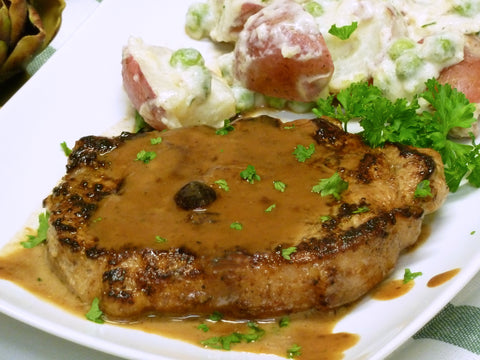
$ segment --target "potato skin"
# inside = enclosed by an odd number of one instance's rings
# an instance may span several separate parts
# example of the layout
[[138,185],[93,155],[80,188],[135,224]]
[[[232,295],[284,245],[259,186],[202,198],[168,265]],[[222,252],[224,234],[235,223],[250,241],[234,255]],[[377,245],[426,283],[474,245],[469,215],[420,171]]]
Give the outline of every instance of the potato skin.
[[447,83],[459,91],[463,92],[469,101],[473,103],[480,103],[480,40],[476,37],[468,37],[464,53],[464,60],[446,68],[440,73],[438,80],[442,84]]
[[281,1],[268,6],[249,18],[240,34],[234,50],[235,58],[235,74],[239,81],[247,88],[265,95],[290,100],[307,102],[316,100],[329,82],[334,70],[332,58],[323,37],[318,28],[313,17],[299,5],[290,1]]
[[[132,104],[137,111],[140,111],[141,107],[157,97],[141,69],[139,64],[133,56],[134,55],[129,55],[122,58],[122,75],[124,88]],[[160,107],[152,107],[149,112],[141,114],[149,125],[158,130],[162,130],[166,128],[166,125],[161,120],[165,113],[164,109]]]

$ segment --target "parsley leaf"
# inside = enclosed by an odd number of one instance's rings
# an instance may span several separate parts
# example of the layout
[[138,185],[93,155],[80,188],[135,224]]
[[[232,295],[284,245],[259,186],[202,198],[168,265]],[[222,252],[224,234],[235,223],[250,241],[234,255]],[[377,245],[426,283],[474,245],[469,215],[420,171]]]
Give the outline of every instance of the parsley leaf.
[[209,317],[209,320],[216,322],[217,322],[223,319],[223,314],[218,311],[214,311]]
[[321,179],[317,185],[313,186],[311,192],[318,193],[322,196],[326,196],[331,195],[337,200],[341,199],[340,198],[340,194],[344,191],[348,189],[348,182],[344,181],[336,171],[330,178]]
[[297,248],[294,246],[286,248],[285,248],[281,250],[282,257],[286,259],[287,260],[291,260],[291,255],[297,251]]
[[91,321],[99,324],[103,324],[104,323],[103,316],[103,312],[100,310],[99,305],[100,300],[96,297],[95,297],[92,302],[91,306],[89,310],[85,315],[87,319]]
[[276,208],[276,204],[274,204],[270,205],[267,209],[266,207],[265,211],[266,212],[268,213],[274,211],[272,210]]
[[279,191],[282,192],[284,192],[286,188],[286,184],[281,181],[273,181],[274,188]]
[[304,162],[308,159],[314,154],[315,150],[314,143],[310,144],[308,148],[302,145],[297,145],[294,151],[293,150],[293,154],[299,162]]
[[224,179],[220,179],[213,182],[220,187],[219,188],[224,190],[224,191],[228,192],[230,189],[226,180]]
[[406,268],[404,272],[404,274],[403,283],[405,284],[413,280],[417,277],[423,275],[422,272],[414,272],[413,274],[409,268]]
[[301,346],[294,344],[288,349],[287,350],[287,358],[291,359],[295,357],[297,357],[301,355]]
[[[365,142],[372,147],[382,146],[387,142],[395,142],[422,148],[431,148],[439,152],[442,158],[447,184],[451,192],[457,191],[462,179],[466,178],[472,186],[480,187],[480,146],[475,143],[473,137],[471,145],[455,142],[447,136],[454,127],[469,128],[476,120],[474,116],[475,105],[470,103],[463,93],[458,91],[447,84],[441,84],[435,79],[429,79],[425,84],[426,90],[410,101],[399,99],[393,102],[383,96],[380,89],[366,82],[354,83],[340,92],[336,97],[332,96],[317,101],[317,106],[312,111],[318,116],[329,116],[337,118],[343,123],[346,131],[348,122],[354,119],[358,120],[363,130],[361,134]],[[420,111],[419,99],[426,101],[429,105],[427,110]],[[333,101],[338,100],[338,105]]]
[[241,333],[235,332],[231,334],[222,336],[218,336],[214,337],[201,341],[202,345],[216,349],[231,350],[231,344],[240,343],[244,341],[248,343],[257,341],[265,334],[265,330],[261,329],[258,325],[253,322],[248,322],[247,325],[251,332],[245,333]]
[[24,248],[32,248],[44,242],[47,238],[47,233],[49,225],[48,220],[50,215],[48,211],[44,213],[40,213],[38,217],[39,224],[36,235],[27,235],[27,240],[20,243]]
[[72,149],[68,147],[67,143],[64,140],[60,145],[64,153],[67,157],[72,153]]
[[243,225],[239,222],[233,222],[232,224],[231,222],[230,228],[236,230],[241,230],[243,229]]
[[254,166],[250,165],[248,165],[246,169],[242,171],[241,171],[240,175],[242,179],[246,180],[250,183],[252,184],[256,181],[260,181],[261,179],[261,177],[257,174],[255,169]]
[[278,323],[280,328],[287,327],[290,325],[290,317],[286,316],[282,316],[284,317],[280,318],[279,323]]
[[201,323],[203,324],[199,324],[197,327],[197,329],[202,330],[204,332],[208,332],[209,330],[209,329],[208,325]]
[[336,36],[342,40],[347,40],[353,33],[357,28],[358,24],[359,23],[355,21],[350,24],[351,25],[346,25],[341,27],[337,27],[335,23],[332,25],[328,32],[332,35]]
[[224,125],[223,127],[216,130],[216,134],[219,135],[226,135],[230,132],[234,130],[234,128],[231,124],[230,120],[229,119],[225,119],[227,120],[224,120]]
[[138,152],[136,157],[135,161],[141,161],[146,164],[150,162],[151,160],[155,159],[157,154],[155,152],[151,151],[140,150],[142,151]]
[[162,143],[163,140],[162,137],[158,137],[150,139],[150,143],[153,145],[156,145]]
[[430,182],[429,180],[424,180],[419,183],[418,184],[414,193],[414,197],[419,198],[431,197],[432,195],[431,191]]

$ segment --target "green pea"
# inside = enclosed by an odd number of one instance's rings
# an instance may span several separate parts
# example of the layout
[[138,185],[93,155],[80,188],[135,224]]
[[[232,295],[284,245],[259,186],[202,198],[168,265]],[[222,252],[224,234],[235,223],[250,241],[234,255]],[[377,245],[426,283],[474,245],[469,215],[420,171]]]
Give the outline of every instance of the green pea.
[[236,100],[236,110],[237,112],[241,112],[249,110],[254,108],[255,104],[255,94],[253,91],[237,86],[233,86],[232,89],[234,96]]
[[173,53],[170,59],[170,65],[174,67],[180,66],[187,67],[198,65],[203,66],[204,64],[204,60],[202,56],[198,50],[191,48],[183,48],[178,50]]
[[392,60],[395,60],[400,56],[406,51],[414,48],[415,47],[415,43],[410,39],[403,38],[395,41],[392,45],[388,51],[388,54]]
[[323,7],[318,3],[314,1],[310,1],[304,5],[304,9],[313,16],[316,17],[323,15],[324,11]]
[[207,34],[208,30],[208,26],[207,21],[210,10],[208,3],[195,3],[190,6],[186,14],[185,29],[188,35],[195,39],[200,39]]
[[423,61],[418,55],[411,51],[405,53],[398,57],[395,63],[395,68],[397,76],[401,79],[405,79],[413,77],[417,72],[422,65]]

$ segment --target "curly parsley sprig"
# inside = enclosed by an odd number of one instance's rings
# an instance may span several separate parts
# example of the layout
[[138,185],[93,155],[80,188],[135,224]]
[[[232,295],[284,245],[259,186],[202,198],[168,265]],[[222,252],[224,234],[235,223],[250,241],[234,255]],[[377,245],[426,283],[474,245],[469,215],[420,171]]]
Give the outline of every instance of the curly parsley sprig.
[[[447,84],[440,84],[436,79],[430,79],[425,84],[427,89],[409,102],[405,99],[399,99],[394,102],[384,97],[380,89],[365,82],[355,83],[340,92],[325,99],[319,99],[313,111],[315,115],[320,116],[324,115],[334,117],[343,122],[345,130],[352,119],[358,120],[360,125],[364,129],[361,133],[365,142],[372,147],[382,146],[387,142],[395,142],[423,148],[431,148],[439,152],[444,164],[447,184],[451,192],[457,191],[462,180],[466,179],[472,186],[480,187],[480,146],[475,143],[473,136],[471,145],[465,144],[451,140],[448,136],[451,129],[456,127],[469,128],[476,120],[473,114],[475,110],[475,105],[469,102],[465,95]],[[419,100],[428,102],[428,109],[420,111]]]

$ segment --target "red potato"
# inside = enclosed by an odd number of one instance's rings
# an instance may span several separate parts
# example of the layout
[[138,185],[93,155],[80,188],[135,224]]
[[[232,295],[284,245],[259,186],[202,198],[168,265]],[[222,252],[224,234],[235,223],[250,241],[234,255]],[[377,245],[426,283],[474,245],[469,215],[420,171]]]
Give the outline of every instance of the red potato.
[[217,75],[205,67],[203,63],[189,66],[173,66],[170,61],[174,51],[165,47],[146,45],[141,39],[131,38],[123,50],[122,63],[122,75],[124,88],[133,106],[150,126],[159,130],[204,124],[218,128],[224,125],[224,120],[235,115],[236,111],[234,94],[227,84]]
[[[122,59],[122,71],[123,85],[126,92],[135,109],[139,110],[143,104],[147,103],[151,100],[155,99],[156,95],[142,72],[139,64],[131,54],[130,54]],[[165,112],[163,108],[153,107],[151,112],[143,115],[145,121],[157,130],[162,130],[166,128],[166,126],[161,120],[163,117]]]
[[464,60],[445,69],[441,73],[438,80],[441,83],[449,83],[451,86],[464,93],[469,100],[474,103],[480,103],[480,44],[476,43],[477,48],[475,48],[473,44],[465,48]]
[[234,50],[235,58],[235,74],[239,81],[247,88],[265,95],[290,100],[307,102],[316,100],[321,94],[331,79],[334,69],[332,57],[313,17],[298,4],[292,1],[281,1],[265,7],[249,18],[240,34]]

